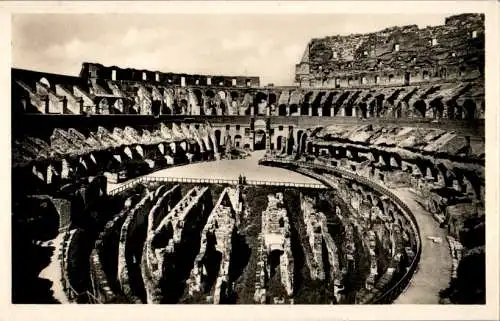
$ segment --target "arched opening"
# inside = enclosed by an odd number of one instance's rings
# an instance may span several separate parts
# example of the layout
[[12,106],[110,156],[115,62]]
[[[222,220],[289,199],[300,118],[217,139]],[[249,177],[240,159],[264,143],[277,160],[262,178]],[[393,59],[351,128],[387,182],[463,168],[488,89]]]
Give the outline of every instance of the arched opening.
[[117,99],[114,104],[114,113],[120,114],[118,113],[124,113],[124,104],[123,99],[119,98],[121,99]]
[[231,91],[230,94],[231,100],[235,101],[236,100],[239,98],[239,93],[235,91]]
[[436,98],[430,102],[430,106],[433,110],[434,114],[434,118],[435,118],[439,119],[443,117],[444,110],[444,106],[442,102],[441,98]]
[[323,92],[319,92],[314,99],[311,105],[312,111],[312,116],[319,116],[319,111],[321,107],[321,103],[322,97],[327,93]]
[[287,116],[286,110],[286,106],[285,104],[281,104],[280,106],[279,104],[278,111],[278,115],[281,116]]
[[257,115],[266,115],[266,109],[268,96],[265,93],[261,92],[257,92],[257,93],[254,100],[254,114]]
[[283,136],[279,136],[278,135],[277,140],[276,150],[281,151],[283,146]]
[[105,98],[104,98],[99,101],[98,108],[100,114],[109,114],[109,107],[108,100]]
[[466,119],[471,120],[477,119],[476,118],[476,104],[470,99],[468,99],[464,101],[463,108],[466,114]]
[[339,98],[335,101],[334,106],[334,116],[337,115],[342,106],[343,102],[349,97],[350,93],[351,92],[345,91],[347,92],[342,93]]
[[188,103],[187,99],[181,99],[179,104],[180,110],[182,114],[186,114],[188,110]]
[[291,104],[290,107],[290,114],[288,115],[297,115],[298,111],[298,105],[296,104]]
[[376,117],[376,106],[377,102],[376,99],[372,99],[368,104],[367,111],[368,109],[368,116],[371,117]]
[[304,99],[301,110],[301,115],[309,115],[310,102],[309,101],[311,98],[313,94],[313,92],[308,92],[304,97]]
[[202,111],[204,104],[203,95],[202,91],[198,89],[194,89],[193,92],[194,95],[196,99],[197,103],[201,108],[200,108]]
[[241,135],[235,135],[234,140],[234,146],[238,148],[241,147],[241,142],[242,144],[241,139],[242,139]]
[[47,88],[48,88],[52,87],[50,86],[50,82],[44,77],[40,79],[39,82]]
[[367,104],[364,102],[360,102],[362,103],[358,103],[360,104],[358,105],[361,112],[362,119],[363,118],[367,118]]
[[222,145],[221,138],[221,130],[217,129],[214,132],[215,137],[217,146],[218,146]]
[[426,70],[424,70],[422,74],[423,79],[425,80],[429,80],[430,76],[429,72]]
[[254,150],[264,150],[266,147],[266,134],[264,130],[263,129],[259,129],[255,131],[254,136]]
[[280,264],[280,257],[283,252],[279,250],[272,250],[269,256],[269,264],[270,268],[269,277],[272,278],[275,274],[277,272],[277,268]]
[[410,72],[406,71],[404,75],[404,83],[407,87],[410,84],[411,74]]
[[209,91],[208,89],[205,93],[205,96],[210,99],[213,99],[215,97],[215,93],[214,91],[209,89]]
[[269,103],[269,105],[273,105],[276,104],[277,100],[277,95],[274,93],[269,93],[268,99]]
[[425,118],[426,111],[427,107],[425,102],[423,100],[419,100],[415,102],[414,107],[417,112],[418,110],[419,116]]
[[392,75],[391,73],[388,77],[388,82],[391,83],[393,81],[394,77],[393,73]]
[[447,118],[450,119],[461,119],[461,117],[460,113],[456,113],[459,109],[457,104],[455,100],[451,100],[446,102],[447,110]]
[[353,115],[352,105],[348,104],[346,104],[345,108],[344,106],[345,112],[345,116],[350,117]]

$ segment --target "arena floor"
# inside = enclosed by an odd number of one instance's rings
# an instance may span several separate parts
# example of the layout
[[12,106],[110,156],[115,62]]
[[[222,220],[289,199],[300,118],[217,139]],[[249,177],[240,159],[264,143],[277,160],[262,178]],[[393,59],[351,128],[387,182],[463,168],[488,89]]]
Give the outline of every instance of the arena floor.
[[[172,167],[151,173],[145,176],[156,177],[195,178],[204,179],[224,179],[237,180],[240,174],[246,177],[247,180],[271,181],[278,182],[307,183],[319,184],[318,181],[303,175],[280,168],[264,166],[258,164],[258,160],[264,156],[265,151],[255,151],[247,159],[227,160],[215,161],[198,163],[180,166]],[[109,191],[119,187],[127,182],[116,184],[108,183],[107,190]]]

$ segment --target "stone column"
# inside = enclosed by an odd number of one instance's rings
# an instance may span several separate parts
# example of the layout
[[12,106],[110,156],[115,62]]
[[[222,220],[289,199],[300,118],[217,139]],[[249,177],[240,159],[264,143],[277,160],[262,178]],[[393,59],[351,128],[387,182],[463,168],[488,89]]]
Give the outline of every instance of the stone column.
[[286,107],[286,116],[290,116],[290,107],[288,104]]
[[356,107],[353,107],[352,110],[352,117],[357,117],[356,111],[357,113]]
[[270,131],[268,130],[266,130],[266,151],[268,152],[270,151],[271,139]]
[[308,116],[312,116],[312,108],[309,104],[308,109]]
[[332,117],[336,116],[334,114],[334,107],[332,107],[334,106],[330,107],[330,116]]
[[322,109],[321,106],[318,110],[318,116],[322,117]]
[[340,116],[343,116],[344,118],[345,114],[345,107],[343,106],[341,106],[340,111]]
[[50,113],[50,101],[48,97],[47,96],[44,100],[45,106],[45,113],[48,114]]
[[300,117],[301,114],[301,107],[299,104],[297,107],[297,112]]

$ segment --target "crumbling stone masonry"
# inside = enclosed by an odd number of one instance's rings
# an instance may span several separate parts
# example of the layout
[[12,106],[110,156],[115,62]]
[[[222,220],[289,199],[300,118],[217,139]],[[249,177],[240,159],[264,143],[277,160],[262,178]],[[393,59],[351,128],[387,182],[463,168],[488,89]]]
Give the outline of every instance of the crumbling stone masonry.
[[[290,227],[288,216],[283,204],[283,196],[281,192],[274,195],[268,195],[268,207],[262,214],[262,230],[261,234],[262,244],[262,250],[265,254],[261,253],[261,259],[267,260],[258,262],[259,267],[264,267],[264,280],[271,277],[272,270],[279,268],[279,274],[281,282],[286,292],[289,297],[293,295],[293,258],[291,246]],[[260,302],[262,299],[261,283],[262,275],[258,277],[259,288],[256,284],[256,297]],[[279,256],[279,263],[277,267],[271,265],[275,264],[270,260],[272,256]]]
[[[192,295],[197,292],[208,293],[207,301],[211,301],[215,304],[218,304],[227,297],[229,291],[231,291],[232,285],[228,275],[230,266],[233,239],[236,228],[236,212],[230,199],[230,194],[236,193],[236,189],[228,187],[221,194],[202,232],[200,251],[196,258],[194,264],[188,284],[189,288],[189,294]],[[215,285],[213,282],[215,276]]]
[[[193,260],[199,249],[200,232],[205,223],[207,218],[213,207],[211,201],[210,191],[208,187],[200,187],[198,186],[191,189],[172,209],[148,238],[150,249],[148,253],[151,266],[149,266],[152,276],[152,280],[153,284],[158,284],[162,289],[166,289],[161,285],[165,282],[170,285],[175,284],[179,286],[178,282],[182,281],[180,275],[184,273],[183,269],[192,264],[191,257]],[[169,300],[174,300],[181,295],[168,293],[174,297],[169,297]],[[162,299],[165,299],[165,291]],[[176,286],[175,290],[180,290]]]
[[161,290],[159,286],[159,280],[161,276],[161,270],[158,269],[158,261],[151,247],[152,238],[157,227],[174,206],[181,200],[181,192],[180,185],[176,185],[169,190],[165,185],[161,185],[155,192],[155,197],[157,198],[157,202],[152,208],[148,215],[147,231],[146,240],[144,244],[141,265],[141,272],[144,283],[146,294],[146,303],[161,303]]

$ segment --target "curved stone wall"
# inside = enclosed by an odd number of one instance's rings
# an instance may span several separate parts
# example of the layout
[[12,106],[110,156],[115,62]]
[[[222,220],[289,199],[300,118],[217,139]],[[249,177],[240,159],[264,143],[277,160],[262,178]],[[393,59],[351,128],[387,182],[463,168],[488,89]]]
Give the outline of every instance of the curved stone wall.
[[331,36],[319,39],[311,39],[300,62],[296,67],[296,79],[302,86],[325,87],[377,86],[391,84],[406,84],[418,82],[441,81],[445,79],[465,79],[483,76],[484,70],[484,14],[464,14],[448,17],[443,25],[431,26],[421,29],[414,25],[387,28],[378,32],[340,36]]

